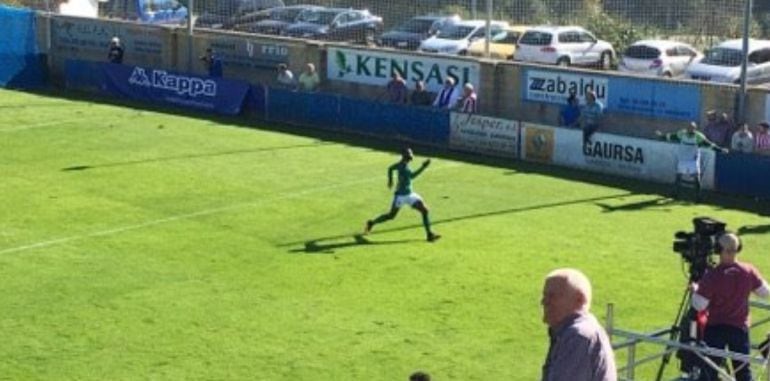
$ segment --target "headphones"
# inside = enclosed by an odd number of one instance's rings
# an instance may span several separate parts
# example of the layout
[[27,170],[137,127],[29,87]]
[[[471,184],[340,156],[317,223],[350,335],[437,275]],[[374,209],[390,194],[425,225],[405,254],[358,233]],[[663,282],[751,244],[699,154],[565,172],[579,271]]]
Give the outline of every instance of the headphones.
[[735,252],[737,253],[741,252],[742,248],[742,242],[740,238],[736,233],[730,231],[726,231],[720,235],[716,238],[715,247],[717,253],[721,254],[725,250],[724,249],[720,242],[722,238],[728,235],[732,235],[733,236],[737,239],[738,243]]

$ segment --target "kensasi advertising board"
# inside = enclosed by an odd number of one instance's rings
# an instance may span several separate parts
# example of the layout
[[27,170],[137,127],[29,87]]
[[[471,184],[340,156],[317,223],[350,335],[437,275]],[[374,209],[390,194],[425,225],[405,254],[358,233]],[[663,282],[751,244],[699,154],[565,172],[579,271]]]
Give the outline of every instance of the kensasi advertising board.
[[276,66],[281,63],[289,64],[289,46],[285,44],[262,42],[251,40],[221,37],[211,39],[210,45],[222,60],[224,66],[228,67],[244,69],[266,69],[275,70]]
[[451,149],[509,158],[518,158],[519,150],[519,131],[518,122],[514,121],[471,114],[452,112],[450,116],[450,132],[449,145]]
[[55,55],[66,58],[97,59],[106,61],[109,42],[114,37],[119,37],[125,50],[126,61],[133,62],[141,62],[146,65],[161,66],[165,64],[163,60],[170,45],[170,34],[161,27],[103,20],[66,17],[54,17],[51,24],[52,30],[52,48],[56,53]]
[[593,90],[609,112],[620,112],[652,117],[682,120],[696,120],[700,112],[701,95],[700,87],[691,84],[671,83],[660,80],[599,75],[590,73],[532,69],[523,71],[525,85],[522,90],[524,100],[557,104],[565,104],[570,94],[575,94],[582,103],[588,90]]
[[[676,174],[679,145],[666,142],[599,133],[594,134],[590,143],[583,146],[581,131],[527,123],[522,123],[522,157],[526,160],[551,163],[558,165],[577,168],[585,170],[665,183],[674,183]],[[715,154],[712,150],[702,150],[702,184],[705,189],[714,189]]]
[[411,89],[415,81],[424,81],[428,90],[434,92],[439,91],[445,79],[450,78],[454,79],[457,84],[471,83],[478,88],[480,67],[479,63],[474,61],[448,58],[440,58],[383,51],[373,51],[330,47],[327,52],[327,79],[379,86],[385,85],[390,78],[392,72],[396,71],[406,80]]

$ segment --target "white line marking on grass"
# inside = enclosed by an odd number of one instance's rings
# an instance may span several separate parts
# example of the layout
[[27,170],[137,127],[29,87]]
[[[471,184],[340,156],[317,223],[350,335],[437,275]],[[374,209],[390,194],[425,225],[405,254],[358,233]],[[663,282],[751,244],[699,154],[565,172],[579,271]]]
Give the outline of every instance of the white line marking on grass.
[[[289,193],[284,193],[272,196],[267,196],[254,202],[242,203],[183,214],[168,217],[137,224],[122,226],[100,231],[55,239],[47,240],[21,246],[13,247],[0,250],[0,255],[25,251],[33,249],[48,247],[84,239],[112,235],[173,222],[211,215],[258,206],[267,202],[301,197],[307,195],[369,182],[382,180],[381,176],[358,180],[313,188]],[[451,168],[459,166],[457,162],[433,169],[434,171]]]
[[47,127],[56,126],[65,124],[89,119],[89,117],[81,117],[77,118],[60,120],[56,120],[45,122],[38,123],[34,124],[29,124],[11,128],[0,129],[0,132],[4,132],[6,133],[26,130]]

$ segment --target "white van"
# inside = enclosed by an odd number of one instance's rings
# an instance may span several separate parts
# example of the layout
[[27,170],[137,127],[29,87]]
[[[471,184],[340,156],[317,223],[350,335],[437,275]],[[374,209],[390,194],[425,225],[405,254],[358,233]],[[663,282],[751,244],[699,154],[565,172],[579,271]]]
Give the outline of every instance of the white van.
[[[742,39],[727,40],[707,51],[702,59],[690,65],[686,71],[686,78],[704,81],[736,84],[740,82],[740,78],[742,59]],[[770,82],[770,40],[757,40],[751,39],[749,41],[747,75],[747,83],[756,84]]]
[[[447,54],[455,55],[460,54],[466,54],[471,43],[486,36],[486,20],[468,20],[446,25],[435,35],[423,41],[420,45],[419,50],[425,52]],[[492,21],[490,25],[490,30],[493,37],[504,32],[509,26],[507,22],[497,21]]]

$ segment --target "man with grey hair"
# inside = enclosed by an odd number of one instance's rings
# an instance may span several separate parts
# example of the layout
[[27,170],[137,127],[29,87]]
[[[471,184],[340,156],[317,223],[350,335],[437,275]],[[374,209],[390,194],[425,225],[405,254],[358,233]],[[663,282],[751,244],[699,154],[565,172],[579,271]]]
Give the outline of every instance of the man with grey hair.
[[549,327],[550,344],[543,370],[542,381],[616,381],[617,377],[613,351],[608,336],[595,317],[589,312],[592,294],[590,282],[586,276],[578,270],[565,268],[552,271],[546,278],[541,302],[544,314],[543,320]]

